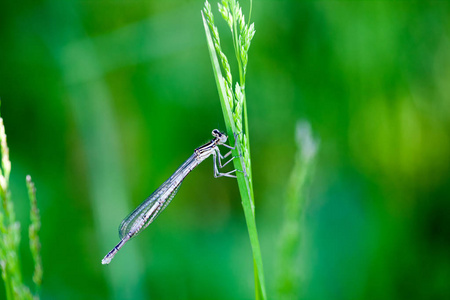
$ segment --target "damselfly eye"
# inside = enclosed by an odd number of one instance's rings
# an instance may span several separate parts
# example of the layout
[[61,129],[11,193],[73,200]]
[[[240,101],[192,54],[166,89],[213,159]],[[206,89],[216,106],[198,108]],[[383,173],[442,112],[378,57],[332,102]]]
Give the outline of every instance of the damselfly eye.
[[216,129],[215,128],[212,132],[212,135],[215,137],[220,137],[222,135],[220,131]]

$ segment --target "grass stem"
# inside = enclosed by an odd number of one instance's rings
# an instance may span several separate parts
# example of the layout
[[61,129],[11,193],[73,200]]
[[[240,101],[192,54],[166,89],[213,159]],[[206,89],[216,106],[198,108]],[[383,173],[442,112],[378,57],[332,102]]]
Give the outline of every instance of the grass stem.
[[[239,70],[239,83],[236,83],[233,91],[233,84],[228,60],[222,51],[218,32],[211,10],[210,4],[206,1],[202,14],[209,52],[216,82],[228,136],[233,139],[235,148],[232,153],[237,159],[233,160],[235,168],[242,172],[237,172],[237,180],[253,255],[255,283],[255,299],[266,299],[266,292],[261,251],[256,227],[254,198],[250,154],[250,145],[248,135],[248,124],[245,91],[245,76],[250,43],[255,33],[253,24],[247,26],[238,1],[234,0],[223,0],[219,7],[222,16],[229,26],[233,36],[233,43]],[[222,61],[220,66],[218,55]],[[224,69],[225,77],[221,74]],[[244,128],[241,127],[244,122]]]
[[[19,247],[20,241],[20,224],[16,221],[14,209],[9,186],[9,179],[11,168],[11,163],[9,159],[9,152],[3,120],[0,116],[0,146],[1,158],[0,183],[0,266],[5,287],[6,300],[39,299],[38,294],[33,295],[30,290],[23,282],[20,267]],[[32,203],[31,214],[31,226],[34,227],[33,234],[30,238],[31,251],[35,262],[35,275],[33,279],[36,279],[36,291],[38,290],[42,277],[42,271],[38,233],[40,225],[38,208],[37,210],[34,185],[31,181],[31,177],[27,176],[28,186],[33,188],[33,198],[29,197]],[[36,269],[40,269],[39,273],[36,273]]]

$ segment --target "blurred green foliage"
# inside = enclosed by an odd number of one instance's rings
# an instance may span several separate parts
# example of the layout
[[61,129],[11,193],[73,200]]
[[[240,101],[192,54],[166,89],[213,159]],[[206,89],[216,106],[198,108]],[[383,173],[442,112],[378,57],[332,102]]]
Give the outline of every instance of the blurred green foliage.
[[[0,2],[0,96],[13,166],[10,184],[16,199],[27,199],[22,180],[28,171],[38,185],[43,268],[42,299],[247,299],[253,296],[253,275],[250,246],[235,180],[213,178],[212,161],[200,166],[186,180],[173,202],[151,227],[123,248],[110,266],[102,266],[100,260],[118,240],[116,229],[123,218],[161,183],[199,146],[210,138],[211,129],[224,127],[200,15],[203,1],[19,1]],[[295,123],[300,117],[309,120],[322,143],[309,196],[304,208],[299,255],[302,299],[446,299],[450,298],[450,108],[450,4],[446,1],[421,2],[389,1],[336,2],[254,1],[252,17],[257,29],[249,55],[246,86],[257,218],[269,298],[275,294],[276,252],[283,215],[282,204],[295,155]],[[29,203],[14,203],[23,236],[27,235]],[[23,278],[31,278],[33,262],[26,242],[21,242]],[[232,41],[222,36],[224,48],[232,49]]]

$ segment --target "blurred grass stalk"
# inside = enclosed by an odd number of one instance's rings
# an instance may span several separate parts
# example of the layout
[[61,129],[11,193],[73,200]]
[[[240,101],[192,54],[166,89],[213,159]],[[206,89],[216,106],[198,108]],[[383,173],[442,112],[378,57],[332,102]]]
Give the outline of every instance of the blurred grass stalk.
[[308,187],[308,182],[312,175],[315,163],[316,156],[319,146],[319,141],[314,139],[310,124],[305,121],[298,121],[296,128],[296,140],[298,149],[296,155],[294,164],[288,184],[284,210],[284,215],[281,233],[279,243],[279,256],[277,266],[278,271],[276,280],[277,288],[277,299],[300,299],[300,278],[299,257],[301,226],[301,215],[305,203]]
[[[209,2],[206,1],[202,13],[202,17],[208,44],[208,48],[216,82],[218,88],[220,101],[229,138],[234,140],[233,156],[235,156],[233,163],[237,171],[237,179],[253,255],[255,283],[255,299],[266,299],[266,293],[261,252],[256,227],[252,175],[251,169],[249,135],[245,91],[245,78],[248,59],[248,52],[251,41],[255,33],[254,24],[247,25],[238,0],[223,0],[218,5],[218,9],[231,30],[234,48],[239,70],[239,82],[236,82],[233,92],[233,82],[229,64],[226,55],[222,52],[218,30],[214,23],[214,19]],[[225,73],[225,77],[222,76],[222,68]],[[218,55],[222,66],[219,65]]]
[[30,248],[34,262],[35,269],[33,276],[36,294],[34,296],[30,290],[22,281],[22,276],[20,268],[19,252],[20,234],[20,223],[16,221],[14,209],[9,188],[9,180],[11,168],[11,163],[9,159],[9,150],[8,148],[3,120],[0,116],[0,142],[1,152],[0,189],[0,265],[2,272],[2,277],[5,284],[6,299],[39,299],[38,292],[42,279],[42,268],[40,252],[40,243],[38,235],[40,227],[40,218],[38,209],[36,203],[35,188],[30,176],[28,175],[26,179],[31,206],[31,210],[30,214],[31,222],[29,229]]

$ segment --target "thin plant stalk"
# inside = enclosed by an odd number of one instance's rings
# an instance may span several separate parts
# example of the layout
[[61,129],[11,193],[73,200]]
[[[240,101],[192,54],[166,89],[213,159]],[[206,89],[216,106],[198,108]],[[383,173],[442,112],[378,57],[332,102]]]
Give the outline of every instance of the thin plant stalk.
[[[9,149],[7,143],[5,129],[3,124],[3,120],[0,116],[0,145],[1,159],[0,182],[0,267],[5,287],[6,299],[10,300],[35,299],[39,298],[37,293],[33,295],[30,290],[23,282],[20,267],[19,247],[20,241],[20,224],[16,221],[14,208],[9,187],[9,180],[11,169],[11,163],[9,159]],[[35,274],[33,278],[37,292],[39,288],[42,277],[42,271],[40,251],[40,245],[38,235],[40,224],[40,219],[38,210],[36,205],[36,201],[34,185],[31,181],[31,177],[27,176],[27,183],[30,191],[31,186],[33,190],[31,201],[32,205],[31,214],[30,245],[33,258],[35,262]]]
[[[224,117],[227,132],[230,138],[234,140],[234,147],[233,154],[236,158],[232,161],[237,171],[237,179],[253,255],[255,283],[255,299],[266,299],[266,292],[261,251],[256,227],[254,199],[248,131],[247,111],[245,97],[245,76],[248,57],[248,49],[255,32],[253,23],[249,27],[245,22],[239,3],[235,0],[223,0],[219,7],[222,16],[229,26],[233,36],[233,43],[239,70],[239,81],[232,90],[233,82],[227,58],[221,49],[219,36],[217,28],[214,24],[214,18],[212,14],[210,5],[206,0],[202,16],[207,42],[215,79],[219,93],[219,97]],[[225,77],[221,74],[224,69]]]
[[299,260],[299,254],[301,239],[301,217],[306,199],[308,188],[308,183],[313,173],[315,164],[316,154],[319,148],[319,143],[318,139],[314,139],[310,124],[305,121],[298,121],[296,128],[296,139],[298,150],[295,157],[292,171],[288,182],[287,189],[286,198],[284,202],[284,213],[283,222],[280,233],[279,246],[279,255],[277,263],[278,270],[276,279],[277,291],[277,299],[299,299],[301,286],[300,281]]
[[35,289],[37,294],[39,292],[42,281],[43,274],[42,261],[40,254],[41,243],[40,242],[39,233],[41,225],[40,216],[39,210],[37,206],[36,194],[36,190],[35,185],[30,175],[26,175],[26,183],[28,191],[30,202],[30,217],[31,223],[29,226],[29,244],[32,256],[34,263],[34,270],[32,279],[35,285]]

